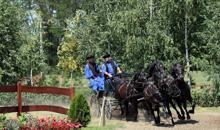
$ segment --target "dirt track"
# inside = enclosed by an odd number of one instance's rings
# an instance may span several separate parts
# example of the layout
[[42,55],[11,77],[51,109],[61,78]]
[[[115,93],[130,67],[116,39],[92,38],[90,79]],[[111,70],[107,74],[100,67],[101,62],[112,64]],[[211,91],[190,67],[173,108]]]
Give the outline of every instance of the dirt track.
[[[154,121],[145,121],[147,120],[142,117],[139,117],[139,121],[137,122],[132,122],[122,121],[121,119],[120,123],[125,127],[116,129],[117,130],[162,130],[166,129],[173,130],[220,130],[220,113],[210,112],[200,112],[202,113],[197,113],[191,116],[191,120],[189,120],[181,121],[175,118],[174,120],[175,120],[176,125],[174,126],[169,125],[168,122],[164,122],[165,124],[166,125],[155,126],[153,122]],[[175,114],[174,117],[176,117]]]
[[[115,115],[120,115],[119,113],[115,113],[112,120],[106,120],[106,124],[112,125],[116,125],[116,130],[169,130],[167,129],[172,130],[220,130],[220,106],[218,109],[218,112],[212,112],[212,110],[205,111],[205,112],[200,110],[198,111],[193,115],[191,115],[191,120],[189,120],[181,121],[176,118],[175,119],[176,115],[174,115],[174,120],[176,124],[175,126],[172,126],[168,124],[169,123],[164,120],[161,121],[165,123],[165,125],[157,126],[155,126],[153,121],[151,121],[147,118],[144,117],[143,111],[139,111],[139,115],[138,122],[129,122],[125,121],[125,119],[118,116],[118,117]],[[66,117],[66,115],[63,115],[50,112],[31,112],[33,116],[38,117],[58,116],[59,117]],[[99,119],[96,118],[91,121],[92,126],[98,126]],[[16,113],[10,113],[12,114],[8,114],[7,113],[8,117],[16,118]]]

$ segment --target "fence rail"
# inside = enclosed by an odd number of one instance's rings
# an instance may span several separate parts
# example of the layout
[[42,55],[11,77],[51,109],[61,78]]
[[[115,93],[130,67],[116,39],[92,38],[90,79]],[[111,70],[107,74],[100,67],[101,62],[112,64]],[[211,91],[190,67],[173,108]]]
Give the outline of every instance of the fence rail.
[[18,117],[21,113],[21,112],[36,111],[49,111],[63,114],[67,114],[68,110],[69,109],[60,106],[44,105],[36,105],[22,106],[22,92],[29,93],[44,94],[42,93],[51,94],[62,95],[70,97],[71,100],[74,96],[75,92],[74,87],[68,88],[49,87],[45,86],[46,87],[38,87],[22,86],[20,82],[18,82],[17,85],[13,86],[0,86],[0,93],[11,92],[16,92],[17,94],[17,96],[18,106],[2,107],[0,107],[0,113],[17,112]]

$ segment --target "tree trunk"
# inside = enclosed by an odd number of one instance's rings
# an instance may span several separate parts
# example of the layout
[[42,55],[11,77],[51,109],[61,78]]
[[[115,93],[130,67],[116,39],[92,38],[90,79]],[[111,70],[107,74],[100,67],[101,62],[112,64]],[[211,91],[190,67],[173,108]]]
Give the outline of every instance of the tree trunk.
[[150,21],[152,19],[153,11],[153,0],[150,0]]
[[32,87],[33,85],[33,70],[31,66],[30,75],[30,81]]
[[191,83],[190,68],[189,60],[188,45],[188,32],[187,17],[188,17],[187,14],[187,4],[186,2],[185,9],[185,19],[184,23],[185,23],[184,29],[185,39],[184,37],[185,51],[186,65],[186,72],[188,79],[187,78],[189,86],[191,87]]

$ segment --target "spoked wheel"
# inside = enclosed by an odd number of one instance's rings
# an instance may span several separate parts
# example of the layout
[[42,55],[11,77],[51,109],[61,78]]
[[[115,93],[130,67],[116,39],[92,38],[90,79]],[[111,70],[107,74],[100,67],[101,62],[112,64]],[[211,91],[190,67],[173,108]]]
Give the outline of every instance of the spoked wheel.
[[101,107],[100,102],[97,98],[97,96],[93,94],[91,97],[90,102],[90,107],[91,115],[95,117],[100,117],[101,113]]
[[108,99],[106,100],[105,109],[105,115],[107,119],[111,119],[112,117],[112,107],[110,99]]

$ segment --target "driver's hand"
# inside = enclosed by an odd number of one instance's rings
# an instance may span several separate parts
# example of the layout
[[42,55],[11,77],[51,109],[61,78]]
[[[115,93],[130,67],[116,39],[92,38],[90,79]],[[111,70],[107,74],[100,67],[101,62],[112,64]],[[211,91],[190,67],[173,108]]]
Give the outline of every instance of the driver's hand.
[[120,68],[117,68],[119,74],[123,73],[122,72]]
[[114,77],[110,74],[107,75],[111,78]]

